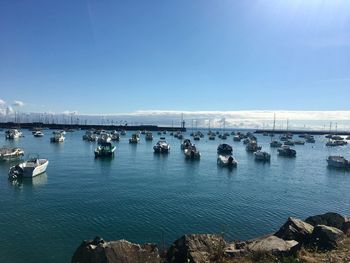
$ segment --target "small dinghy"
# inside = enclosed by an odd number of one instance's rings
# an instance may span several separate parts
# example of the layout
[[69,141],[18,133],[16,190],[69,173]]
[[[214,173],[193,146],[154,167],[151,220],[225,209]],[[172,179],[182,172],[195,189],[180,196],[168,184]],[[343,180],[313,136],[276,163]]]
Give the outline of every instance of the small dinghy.
[[18,158],[23,156],[24,155],[24,151],[20,148],[16,148],[4,147],[0,149],[0,160],[6,161],[13,160],[17,159]]
[[44,135],[45,134],[41,131],[37,131],[33,133],[33,136],[36,137],[43,137]]
[[190,145],[189,147],[185,148],[184,153],[186,158],[189,159],[200,159],[201,154],[200,153],[197,149],[195,145]]
[[45,172],[49,162],[47,159],[40,159],[38,155],[31,155],[28,159],[28,160],[24,162],[10,168],[9,173],[9,179],[14,180],[20,177],[34,177],[40,174]]
[[229,155],[219,155],[217,159],[217,164],[223,167],[235,167],[237,166],[237,162],[233,156]]

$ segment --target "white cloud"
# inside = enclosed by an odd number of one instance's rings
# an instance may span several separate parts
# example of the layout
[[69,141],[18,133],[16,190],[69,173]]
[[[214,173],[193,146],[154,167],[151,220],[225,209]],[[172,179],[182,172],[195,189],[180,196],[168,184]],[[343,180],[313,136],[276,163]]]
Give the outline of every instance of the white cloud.
[[12,107],[11,106],[7,106],[5,113],[6,115],[10,115],[10,114],[14,113],[14,111]]
[[2,99],[0,99],[0,107],[5,105],[6,103],[7,102]]
[[18,107],[23,107],[24,106],[24,102],[17,100],[16,99],[13,103],[13,106]]
[[78,111],[71,111],[67,110],[63,112],[62,113],[62,114],[67,115],[78,115]]

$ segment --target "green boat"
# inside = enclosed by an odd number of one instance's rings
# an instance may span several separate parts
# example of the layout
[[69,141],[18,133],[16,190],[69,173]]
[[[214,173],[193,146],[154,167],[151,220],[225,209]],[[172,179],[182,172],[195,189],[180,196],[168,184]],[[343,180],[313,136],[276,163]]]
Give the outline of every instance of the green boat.
[[112,144],[108,142],[104,142],[104,143],[99,144],[97,148],[96,148],[94,152],[95,154],[95,158],[102,157],[110,157],[114,156],[114,153],[116,149],[116,147],[112,145]]

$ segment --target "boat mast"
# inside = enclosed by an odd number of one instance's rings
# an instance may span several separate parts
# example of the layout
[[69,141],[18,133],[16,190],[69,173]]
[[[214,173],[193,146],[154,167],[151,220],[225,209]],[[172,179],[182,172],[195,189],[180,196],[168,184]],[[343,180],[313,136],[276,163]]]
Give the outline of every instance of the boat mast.
[[271,138],[271,143],[272,141],[272,137],[274,137],[275,127],[276,119],[276,115],[274,112],[274,117],[273,126],[273,130]]

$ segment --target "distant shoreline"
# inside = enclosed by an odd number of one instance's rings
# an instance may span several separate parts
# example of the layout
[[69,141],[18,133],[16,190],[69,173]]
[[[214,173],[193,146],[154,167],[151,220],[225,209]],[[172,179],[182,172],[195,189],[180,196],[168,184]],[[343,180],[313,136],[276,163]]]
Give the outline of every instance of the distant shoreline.
[[[22,123],[18,124],[13,122],[0,122],[0,128],[8,129],[15,128],[33,129],[38,128],[44,128],[61,130],[74,129],[80,129],[85,130],[94,129],[117,130],[123,130],[134,131],[138,130],[159,131],[177,131],[186,132],[188,128],[184,127],[175,127],[152,125],[113,125],[75,124],[51,124],[39,122]],[[329,134],[329,131],[323,130],[292,130],[278,129],[274,130],[270,129],[258,129],[236,128],[227,128],[226,131],[230,131],[251,130],[255,133],[261,134],[265,133],[272,134],[286,134],[284,133],[299,134],[324,135]],[[337,135],[350,135],[350,131],[333,131],[330,133]],[[221,130],[223,129],[217,128],[212,128],[212,130]],[[201,127],[197,129],[209,129]]]

